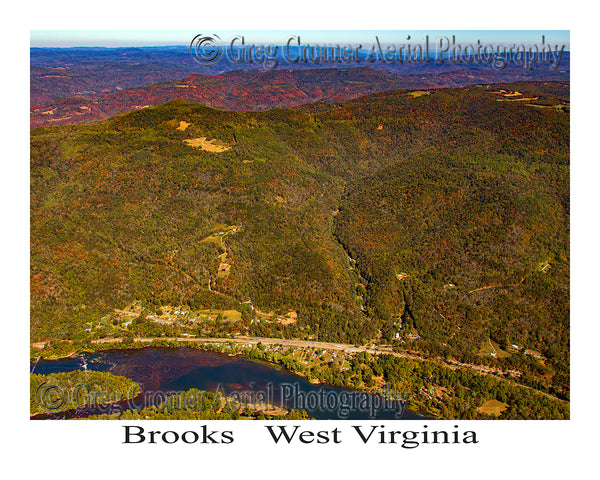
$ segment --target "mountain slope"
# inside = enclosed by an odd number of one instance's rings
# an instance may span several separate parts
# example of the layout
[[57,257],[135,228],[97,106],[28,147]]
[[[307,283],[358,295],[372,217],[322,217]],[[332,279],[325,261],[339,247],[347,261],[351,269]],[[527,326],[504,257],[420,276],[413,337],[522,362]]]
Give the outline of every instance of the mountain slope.
[[[31,201],[32,339],[87,337],[90,323],[137,300],[152,315],[165,305],[186,305],[191,309],[237,310],[244,315],[230,330],[351,342],[402,341],[411,349],[477,363],[503,362],[560,393],[568,389],[568,325],[569,144],[568,85],[552,83],[520,83],[420,92],[386,92],[335,104],[315,104],[263,112],[229,112],[178,101],[120,116],[96,125],[32,129]],[[258,325],[257,312],[297,312],[297,323]],[[508,352],[513,344],[531,356]],[[502,359],[485,352],[487,343]]]

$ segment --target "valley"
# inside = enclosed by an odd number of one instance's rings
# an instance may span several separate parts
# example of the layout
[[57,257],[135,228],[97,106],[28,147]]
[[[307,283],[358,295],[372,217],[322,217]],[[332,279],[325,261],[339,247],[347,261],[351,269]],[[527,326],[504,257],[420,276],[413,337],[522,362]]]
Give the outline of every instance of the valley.
[[[199,343],[211,337],[241,343],[253,337],[283,342],[303,342],[302,347],[337,344],[360,353],[384,353],[414,361],[440,358],[446,368],[469,369],[499,376],[563,401],[569,399],[569,84],[564,82],[521,82],[413,91],[392,90],[346,100],[345,95],[295,107],[255,111],[220,110],[179,100],[152,106],[92,124],[33,128],[31,134],[31,338],[35,344],[71,341],[83,345],[120,340],[132,342],[179,338]],[[510,411],[489,403],[483,410],[501,416]],[[369,69],[359,74],[372,79],[381,74]],[[326,75],[343,76],[348,73],[337,70]]]

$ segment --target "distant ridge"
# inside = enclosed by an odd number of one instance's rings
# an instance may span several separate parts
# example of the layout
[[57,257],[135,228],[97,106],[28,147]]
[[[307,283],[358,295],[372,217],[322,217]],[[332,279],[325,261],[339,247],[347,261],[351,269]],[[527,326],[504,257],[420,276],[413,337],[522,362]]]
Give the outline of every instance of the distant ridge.
[[[32,89],[31,106],[31,127],[95,123],[119,114],[176,100],[203,104],[214,108],[241,111],[259,111],[274,108],[286,108],[319,101],[328,103],[345,101],[372,93],[394,90],[412,90],[463,86],[531,79],[532,74],[523,69],[495,70],[488,68],[457,69],[441,73],[422,73],[398,74],[363,66],[361,67],[294,70],[252,71],[231,71],[217,75],[193,74],[177,80],[163,81],[140,87],[122,88],[115,92],[88,90],[78,91],[76,96],[69,96],[48,102],[42,100],[53,95],[41,96]],[[55,81],[70,76],[65,70],[49,69],[31,69],[38,83],[49,77]],[[568,81],[568,74],[546,72],[552,79]]]

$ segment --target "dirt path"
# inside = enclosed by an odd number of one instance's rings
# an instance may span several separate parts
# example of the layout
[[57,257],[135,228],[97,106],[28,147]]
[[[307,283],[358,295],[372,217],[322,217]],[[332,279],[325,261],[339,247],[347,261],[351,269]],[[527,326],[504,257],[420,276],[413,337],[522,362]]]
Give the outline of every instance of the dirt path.
[[491,348],[494,355],[497,355],[497,352],[492,343],[490,338],[488,338],[488,342],[489,342]]
[[467,293],[467,294],[471,294],[475,292],[493,288],[499,288],[516,287],[520,286],[529,275],[530,274],[526,274],[518,283],[503,285],[499,284],[497,285],[493,285],[477,288],[468,292]]

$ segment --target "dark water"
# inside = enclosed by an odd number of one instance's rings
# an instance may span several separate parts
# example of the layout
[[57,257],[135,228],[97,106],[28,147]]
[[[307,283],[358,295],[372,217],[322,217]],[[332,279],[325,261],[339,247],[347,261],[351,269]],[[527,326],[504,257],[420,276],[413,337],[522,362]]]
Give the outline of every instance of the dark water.
[[[313,419],[422,419],[426,417],[404,409],[401,401],[384,401],[384,397],[325,385],[314,385],[303,378],[270,364],[248,360],[239,356],[233,357],[221,354],[183,347],[175,348],[146,347],[142,349],[108,350],[92,354],[84,354],[77,357],[57,360],[43,360],[31,365],[33,373],[42,374],[79,370],[106,371],[132,379],[141,386],[143,400],[138,400],[132,408],[139,408],[153,403],[160,403],[165,394],[174,393],[194,388],[215,393],[220,392],[227,396],[237,395],[251,403],[256,399],[262,399],[277,406],[288,409],[306,410]],[[126,402],[120,406],[126,409],[132,407]],[[71,416],[86,416],[79,413]]]

